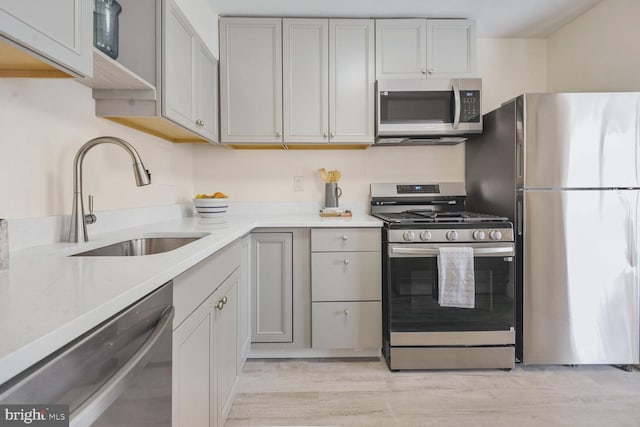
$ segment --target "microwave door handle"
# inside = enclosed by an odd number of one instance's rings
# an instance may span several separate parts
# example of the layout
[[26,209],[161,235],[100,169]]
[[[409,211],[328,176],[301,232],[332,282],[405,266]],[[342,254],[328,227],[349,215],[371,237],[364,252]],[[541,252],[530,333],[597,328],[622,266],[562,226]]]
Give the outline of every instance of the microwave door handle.
[[454,95],[454,120],[452,125],[453,129],[458,129],[460,123],[461,107],[460,91],[459,86],[459,80],[455,78],[452,82],[452,87]]

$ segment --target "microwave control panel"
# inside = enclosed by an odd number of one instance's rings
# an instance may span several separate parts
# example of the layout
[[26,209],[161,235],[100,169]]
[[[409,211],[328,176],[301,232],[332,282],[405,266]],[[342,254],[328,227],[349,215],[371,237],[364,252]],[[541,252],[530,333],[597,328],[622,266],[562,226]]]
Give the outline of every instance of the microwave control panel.
[[468,123],[473,122],[480,122],[480,91],[468,91],[460,90],[461,106],[461,114],[460,121]]

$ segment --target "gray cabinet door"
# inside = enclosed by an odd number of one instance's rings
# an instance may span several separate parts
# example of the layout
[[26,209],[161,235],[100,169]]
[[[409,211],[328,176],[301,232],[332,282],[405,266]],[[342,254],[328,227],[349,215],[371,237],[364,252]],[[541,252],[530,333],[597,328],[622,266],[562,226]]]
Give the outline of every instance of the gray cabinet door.
[[239,272],[238,298],[239,302],[238,313],[238,364],[240,371],[245,362],[250,350],[251,338],[251,306],[250,302],[251,298],[251,279],[250,275],[251,269],[251,236],[247,234],[241,241],[240,267]]
[[282,343],[293,342],[293,311],[292,238],[292,233],[259,233],[252,233],[252,267],[251,271],[252,281],[252,342],[278,342]]
[[283,19],[283,91],[284,143],[325,143],[329,141],[328,134],[329,130],[328,81],[328,19]]
[[282,20],[278,18],[222,18],[220,22],[220,85],[221,107],[221,143],[282,143]]
[[475,77],[476,71],[476,30],[475,21],[460,19],[436,19],[427,21],[427,69],[429,78],[456,77]]
[[382,317],[380,301],[358,302],[343,302],[312,302],[312,328],[313,332],[312,347],[318,349],[373,349],[380,348],[381,342],[381,321]]
[[427,23],[426,19],[377,19],[376,24],[376,80],[406,78],[422,79],[426,77],[427,55]]
[[7,38],[29,50],[37,53],[59,65],[63,68],[81,76],[92,76],[93,0],[3,0],[0,6],[0,35]]
[[199,42],[196,49],[196,83],[194,96],[196,101],[196,125],[198,132],[207,138],[214,141],[219,141],[218,130],[219,129],[218,122],[218,62],[203,43]]
[[162,100],[164,116],[188,128],[195,128],[196,116],[196,108],[194,96],[195,90],[195,53],[198,41],[189,23],[173,1],[166,1],[164,13],[163,52],[163,89]]
[[224,422],[232,406],[234,395],[234,390],[239,376],[238,367],[237,345],[238,341],[238,295],[239,271],[237,270],[225,280],[214,294],[215,312],[215,368],[214,372],[216,388],[216,403],[217,425],[224,426]]
[[329,24],[329,79],[330,143],[365,143],[370,144],[374,142],[374,87],[375,83],[374,36],[374,21],[369,19],[330,19]]
[[172,391],[172,425],[176,427],[212,427],[213,401],[213,341],[214,309],[210,298],[203,303],[173,332],[173,350],[172,373],[173,378]]
[[318,252],[312,253],[312,302],[331,301],[379,301],[381,297],[381,258],[380,251],[374,252]]

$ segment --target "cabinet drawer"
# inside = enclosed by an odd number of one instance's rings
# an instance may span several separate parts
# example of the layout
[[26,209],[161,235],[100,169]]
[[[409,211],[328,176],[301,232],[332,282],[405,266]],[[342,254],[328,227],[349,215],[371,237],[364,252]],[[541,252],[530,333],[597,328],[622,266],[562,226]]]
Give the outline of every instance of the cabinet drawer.
[[377,228],[362,228],[358,229],[350,228],[331,228],[327,229],[311,229],[312,252],[319,252],[342,251],[379,251],[381,243],[381,231]]
[[379,348],[381,344],[381,302],[318,302],[312,304],[312,347],[323,349],[370,349]]
[[175,315],[173,324],[175,329],[212,293],[217,289],[220,285],[240,264],[240,243],[237,241],[228,245],[224,248],[207,258],[181,274],[174,279],[174,299]]
[[364,300],[377,301],[381,300],[381,252],[321,252],[323,253],[312,253],[312,301],[360,301]]

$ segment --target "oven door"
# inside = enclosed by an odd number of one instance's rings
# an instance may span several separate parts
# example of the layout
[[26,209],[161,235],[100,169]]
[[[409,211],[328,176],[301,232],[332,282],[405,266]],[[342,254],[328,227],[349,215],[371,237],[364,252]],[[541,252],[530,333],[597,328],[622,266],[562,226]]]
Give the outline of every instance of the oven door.
[[482,126],[480,104],[480,91],[481,83],[480,79],[455,79],[405,80],[384,80],[378,82],[377,97],[377,136],[426,136],[459,135],[467,133],[482,132]]
[[385,310],[388,330],[392,345],[505,345],[514,343],[514,309],[515,305],[514,266],[514,245],[510,242],[482,243],[445,244],[446,247],[457,246],[472,247],[474,251],[475,308],[459,308],[443,307],[438,304],[438,262],[439,244],[388,244],[388,258],[384,280]]

